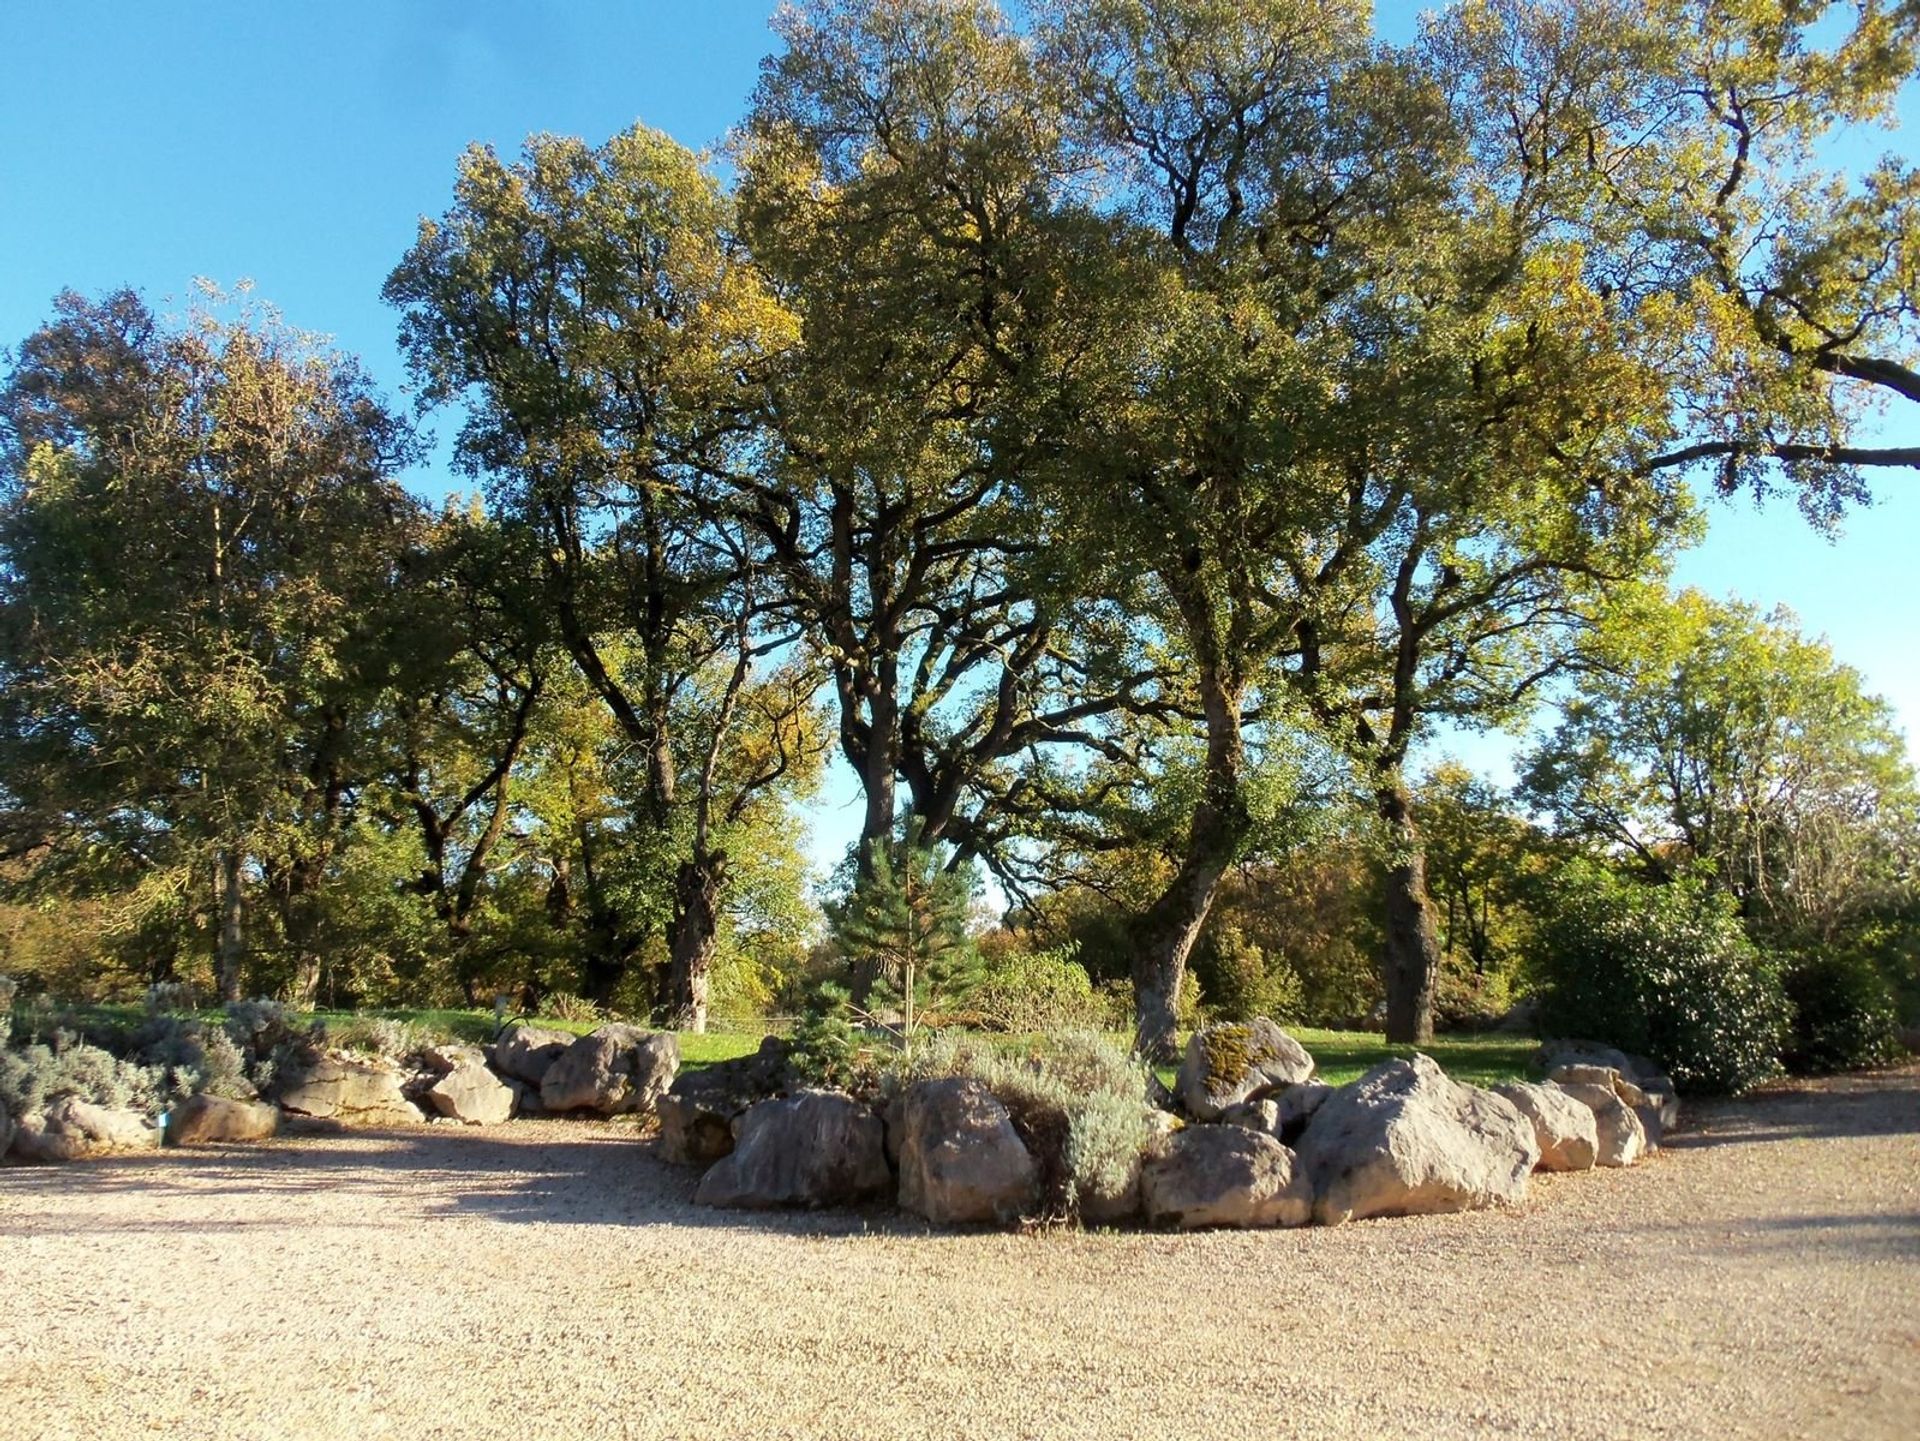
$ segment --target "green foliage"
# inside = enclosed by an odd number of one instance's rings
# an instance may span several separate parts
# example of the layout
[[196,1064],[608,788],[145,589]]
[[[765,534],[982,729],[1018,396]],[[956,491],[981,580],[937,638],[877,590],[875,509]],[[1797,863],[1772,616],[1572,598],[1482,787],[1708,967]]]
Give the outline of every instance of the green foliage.
[[327,1020],[321,1023],[320,1040],[329,1048],[358,1053],[377,1059],[399,1060],[409,1057],[433,1041],[430,1033],[424,1028],[406,1021],[368,1014],[352,1016],[342,1021]]
[[1698,867],[1739,903],[1759,944],[1777,948],[1826,948],[1912,894],[1915,858],[1920,858],[1920,792],[1890,706],[1865,692],[1859,673],[1837,662],[1826,643],[1802,636],[1792,614],[1645,587],[1622,597],[1585,648],[1591,671],[1560,723],[1526,766],[1522,795],[1569,835],[1630,857],[1655,878]]
[[968,1007],[988,1028],[1018,1034],[1117,1030],[1126,1025],[1128,1009],[1116,1007],[1111,996],[1096,989],[1085,968],[1075,959],[1077,947],[1072,942],[1060,947],[1038,950],[1004,946],[984,963],[980,981],[968,997]]
[[1692,880],[1652,886],[1579,859],[1564,867],[1552,889],[1533,968],[1540,986],[1541,1024],[1544,1034],[1599,1040],[1654,1059],[1684,1089],[1736,1093],[1778,1074],[1790,1014],[1777,969],[1747,938],[1730,904]]
[[1244,1021],[1260,1015],[1283,1021],[1301,1020],[1306,986],[1284,955],[1271,955],[1249,937],[1237,919],[1225,919],[1210,926],[1195,956],[1193,971],[1209,1017],[1229,1021]]
[[910,830],[903,843],[895,848],[871,847],[866,873],[858,877],[846,898],[829,912],[832,939],[840,953],[855,969],[874,976],[873,1007],[896,1004],[901,1012],[900,1032],[910,1038],[923,1014],[945,1011],[964,1001],[981,981],[979,952],[968,932],[969,914],[977,880],[970,867],[948,868],[935,848],[918,844],[918,830]]
[[824,981],[814,990],[792,1036],[793,1048],[789,1062],[795,1073],[813,1085],[827,1088],[852,1089],[859,1085],[866,1073],[864,1046],[854,1024],[850,995],[845,987]]
[[1898,1016],[1893,990],[1870,957],[1838,952],[1788,960],[1785,978],[1786,995],[1793,1008],[1793,1022],[1785,1054],[1788,1069],[1801,1074],[1821,1074],[1890,1064],[1903,1053],[1898,1036]]

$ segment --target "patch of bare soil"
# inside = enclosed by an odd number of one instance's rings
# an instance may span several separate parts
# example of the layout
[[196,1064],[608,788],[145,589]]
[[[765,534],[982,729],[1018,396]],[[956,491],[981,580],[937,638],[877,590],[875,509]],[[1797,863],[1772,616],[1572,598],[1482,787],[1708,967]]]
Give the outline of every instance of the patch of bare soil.
[[1153,1437],[1912,1437],[1920,1433],[1920,1069],[1795,1088],[1698,1110],[1665,1151],[1632,1170],[1536,1178],[1529,1204],[1514,1211],[1262,1233],[937,1234],[886,1211],[767,1217],[714,1213],[689,1204],[694,1182],[620,1125],[521,1121],[489,1132],[450,1129],[285,1139],[264,1146],[0,1173],[0,1412],[7,1437]]

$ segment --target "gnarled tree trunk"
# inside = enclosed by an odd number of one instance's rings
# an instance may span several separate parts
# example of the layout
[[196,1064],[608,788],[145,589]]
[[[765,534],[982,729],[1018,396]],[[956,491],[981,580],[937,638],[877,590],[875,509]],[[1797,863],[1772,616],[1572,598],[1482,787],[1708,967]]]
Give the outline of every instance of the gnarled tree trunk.
[[727,858],[724,852],[706,852],[680,864],[676,879],[674,928],[669,979],[667,1026],[672,1030],[703,1033],[707,1026],[711,973],[716,941],[718,905],[725,881]]

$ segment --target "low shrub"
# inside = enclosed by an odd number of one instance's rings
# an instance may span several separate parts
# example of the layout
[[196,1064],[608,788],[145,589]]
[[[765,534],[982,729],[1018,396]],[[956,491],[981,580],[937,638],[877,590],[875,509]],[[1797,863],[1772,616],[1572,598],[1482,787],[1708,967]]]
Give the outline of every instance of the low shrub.
[[1789,1011],[1776,966],[1749,941],[1729,902],[1688,879],[1657,886],[1633,881],[1582,859],[1566,865],[1549,889],[1533,964],[1540,991],[1540,1020],[1545,1034],[1591,1038],[1655,1059],[1683,1090],[1737,1093],[1777,1074]]
[[920,1080],[962,1075],[980,1081],[1007,1108],[1014,1125],[1041,1168],[1044,1210],[1063,1219],[1076,1213],[1081,1195],[1110,1193],[1123,1188],[1151,1134],[1144,1067],[1117,1041],[1095,1033],[1068,1033],[1023,1051],[1010,1051],[983,1037],[957,1032],[939,1032],[899,1054],[883,1079],[883,1089],[892,1094]]
[[601,1006],[576,994],[564,991],[555,991],[548,994],[542,999],[540,1007],[543,1014],[571,1023],[599,1023],[609,1018]]
[[407,1021],[374,1015],[355,1015],[339,1020],[321,1022],[321,1034],[326,1046],[376,1059],[402,1060],[434,1042],[434,1038],[426,1028]]
[[141,1066],[61,1032],[48,1044],[32,1044],[19,1051],[0,1051],[0,1101],[9,1115],[17,1117],[44,1111],[51,1102],[69,1094],[96,1105],[151,1114],[160,1110],[168,1089],[164,1068]]
[[1794,1017],[1785,1057],[1789,1069],[1799,1074],[1818,1074],[1890,1064],[1901,1055],[1898,1012],[1892,988],[1872,960],[1845,953],[1828,953],[1789,962],[1785,979],[1786,994],[1793,1007]]

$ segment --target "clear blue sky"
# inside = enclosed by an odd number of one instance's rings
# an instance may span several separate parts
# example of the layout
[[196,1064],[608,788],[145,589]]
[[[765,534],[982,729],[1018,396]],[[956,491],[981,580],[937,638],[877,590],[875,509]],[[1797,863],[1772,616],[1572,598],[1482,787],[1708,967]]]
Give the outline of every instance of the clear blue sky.
[[[382,280],[410,242],[418,216],[445,208],[460,149],[483,140],[510,154],[529,133],[547,131],[600,139],[640,119],[695,147],[715,143],[740,114],[761,56],[772,47],[767,0],[253,0],[0,0],[0,344],[14,344],[48,315],[53,295],[69,287],[91,294],[130,284],[158,302],[183,295],[195,275],[228,284],[245,277],[295,325],[330,334],[391,390],[401,385],[394,316],[378,300]],[[1717,506],[1710,540],[1682,564],[1682,581],[1770,606],[1784,601],[1899,709],[1912,744],[1920,716],[1920,475],[1895,473],[1880,484],[1884,499],[1834,542],[1814,535],[1790,507]],[[851,777],[836,777],[816,822],[815,853],[830,862],[854,828]],[[1862,152],[1915,151],[1915,107],[1903,132],[1863,137]],[[1492,738],[1459,747],[1469,760],[1498,773],[1507,743]],[[1382,31],[1402,39],[1420,6],[1380,5]],[[427,471],[414,479],[427,492],[445,489],[448,477]],[[1920,435],[1888,429],[1888,441],[1913,445]]]

